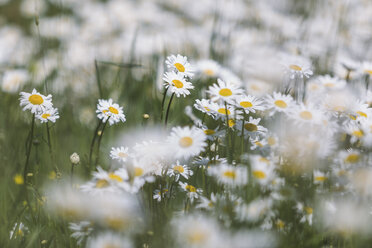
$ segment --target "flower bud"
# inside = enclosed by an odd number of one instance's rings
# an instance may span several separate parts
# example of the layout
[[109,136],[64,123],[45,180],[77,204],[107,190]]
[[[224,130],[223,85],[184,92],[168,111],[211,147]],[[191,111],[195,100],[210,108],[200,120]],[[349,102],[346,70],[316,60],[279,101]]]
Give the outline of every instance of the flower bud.
[[73,153],[70,157],[70,160],[73,165],[76,165],[80,163],[80,158],[78,154],[77,153]]

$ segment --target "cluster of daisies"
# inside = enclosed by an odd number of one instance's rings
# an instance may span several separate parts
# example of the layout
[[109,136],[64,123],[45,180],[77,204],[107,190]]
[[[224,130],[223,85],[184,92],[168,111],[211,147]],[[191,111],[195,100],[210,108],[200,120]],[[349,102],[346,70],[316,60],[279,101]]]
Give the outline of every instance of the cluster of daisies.
[[37,119],[41,121],[41,123],[51,122],[55,123],[57,119],[59,119],[58,109],[53,107],[52,99],[52,95],[44,96],[46,95],[40,94],[35,88],[31,93],[23,92],[20,93],[20,104],[22,108],[23,106],[23,111],[30,110],[30,111]]

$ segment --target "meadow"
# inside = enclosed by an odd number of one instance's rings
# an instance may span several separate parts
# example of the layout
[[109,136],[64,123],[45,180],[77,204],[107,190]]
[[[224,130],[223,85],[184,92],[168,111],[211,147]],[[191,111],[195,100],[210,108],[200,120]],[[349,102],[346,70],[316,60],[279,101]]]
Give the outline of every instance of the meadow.
[[371,167],[372,129],[372,91],[370,87],[372,72],[371,26],[372,20],[372,2],[367,0],[261,0],[202,0],[196,1],[172,0],[0,0],[0,247],[43,247],[132,248],[183,247],[187,248],[372,247],[372,171]]

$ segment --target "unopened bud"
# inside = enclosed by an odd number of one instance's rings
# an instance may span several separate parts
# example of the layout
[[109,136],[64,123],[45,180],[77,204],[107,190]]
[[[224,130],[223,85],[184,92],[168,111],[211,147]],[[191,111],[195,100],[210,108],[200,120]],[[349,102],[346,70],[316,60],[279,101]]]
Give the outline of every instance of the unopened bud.
[[80,158],[78,154],[77,153],[73,153],[70,157],[70,160],[73,165],[76,165],[80,163]]
[[143,117],[145,119],[149,119],[150,118],[149,114],[144,114]]

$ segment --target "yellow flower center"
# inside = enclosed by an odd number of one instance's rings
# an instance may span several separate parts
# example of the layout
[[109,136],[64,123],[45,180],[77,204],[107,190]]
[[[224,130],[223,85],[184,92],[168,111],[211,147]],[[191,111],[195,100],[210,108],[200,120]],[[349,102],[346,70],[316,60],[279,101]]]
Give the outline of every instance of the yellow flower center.
[[101,179],[97,181],[96,184],[96,188],[104,188],[109,186],[109,185],[108,181],[104,179]]
[[219,108],[218,111],[218,113],[226,115],[226,114],[229,115],[231,114],[230,110],[223,108]]
[[144,172],[144,170],[143,169],[139,167],[135,167],[134,170],[134,176],[137,177],[142,176]]
[[356,130],[352,132],[352,136],[353,135],[357,137],[362,137],[363,136],[363,132],[360,130]]
[[285,102],[282,100],[276,100],[274,103],[277,107],[285,109],[283,108],[287,108],[287,106],[286,102]]
[[313,213],[313,208],[306,206],[304,208],[305,212],[309,215]]
[[44,113],[44,115],[43,113],[41,117],[44,119],[46,119],[51,116],[50,114],[46,113]]
[[233,127],[235,125],[235,121],[233,119],[229,119],[228,123],[229,127]]
[[302,71],[302,68],[300,66],[296,65],[292,64],[294,65],[290,65],[289,68],[296,71]]
[[124,158],[128,157],[128,154],[127,154],[123,152],[119,152],[118,155],[119,157]]
[[330,88],[335,86],[335,84],[333,83],[328,83],[324,84],[326,87],[330,87]]
[[18,175],[15,175],[13,179],[14,179],[14,182],[18,185],[20,185],[24,183],[24,180],[23,176],[20,175],[20,174],[16,174]]
[[212,129],[208,129],[204,130],[204,133],[207,135],[211,135],[215,134],[215,131]]
[[250,123],[246,123],[244,126],[245,129],[250,132],[254,132],[258,130],[258,127],[254,124]]
[[103,248],[121,248],[115,244],[105,244]]
[[278,220],[276,224],[277,228],[279,229],[283,229],[285,225],[285,224],[282,220]]
[[119,176],[113,173],[109,173],[109,178],[118,182],[123,182],[123,179]]
[[186,148],[191,146],[193,143],[193,139],[191,137],[187,136],[184,136],[186,137],[182,137],[179,141],[179,144],[182,148]]
[[344,161],[347,163],[356,163],[358,162],[360,157],[359,154],[353,153],[354,154],[349,154],[345,159]]
[[303,111],[300,113],[300,117],[305,120],[311,120],[313,116],[312,116],[311,112],[307,111]]
[[210,110],[210,108],[206,107],[204,107],[205,110],[209,112]]
[[359,111],[357,111],[357,115],[358,113],[359,115],[364,117],[367,118],[367,114],[363,112]]
[[[117,219],[113,217],[107,217],[105,220],[106,225],[111,228],[116,230],[120,230],[124,228],[127,224],[127,222],[122,219]],[[112,246],[109,246],[109,247],[113,247]],[[113,246],[114,247],[116,247],[117,246]]]
[[221,96],[227,97],[232,95],[232,91],[231,90],[227,88],[224,88],[220,90],[219,93]]
[[244,108],[248,108],[253,106],[253,104],[251,102],[247,101],[242,101],[241,103],[240,101],[240,106],[242,106]]
[[272,146],[276,144],[276,141],[274,137],[269,137],[268,140],[267,139],[269,145]]
[[314,178],[315,181],[319,181],[322,182],[326,180],[328,178],[324,176],[318,176]]
[[263,144],[261,142],[257,141],[254,143],[259,147],[263,147]]
[[227,172],[226,170],[223,174],[223,176],[224,176],[231,179],[235,179],[236,178],[236,174],[235,171],[229,170]]
[[372,75],[372,69],[368,69],[364,71],[366,72],[364,73],[367,73]]
[[270,162],[267,158],[263,157],[260,157],[259,160],[261,162],[269,164]]
[[194,231],[188,235],[188,239],[191,244],[201,244],[206,238],[205,234],[197,231]]
[[24,235],[23,231],[19,228],[17,232],[18,237],[19,236],[23,236]]
[[29,102],[34,105],[40,105],[44,102],[43,98],[40,95],[34,94],[29,97]]
[[173,85],[177,88],[183,88],[183,83],[179,80],[175,79],[173,80],[172,81]]
[[115,108],[110,106],[109,109],[110,112],[114,114],[118,114],[120,112]]
[[180,63],[175,63],[174,65],[178,71],[183,72],[185,71],[185,67]]
[[187,185],[185,188],[187,191],[192,192],[196,192],[196,188],[195,187],[191,185]]
[[183,166],[179,165],[173,167],[174,172],[183,173],[184,171],[184,170]]
[[266,173],[260,170],[255,170],[257,171],[253,171],[253,176],[258,179],[265,179],[266,177]]
[[206,69],[205,68],[204,73],[209,76],[214,76],[215,74],[215,72],[211,69]]

